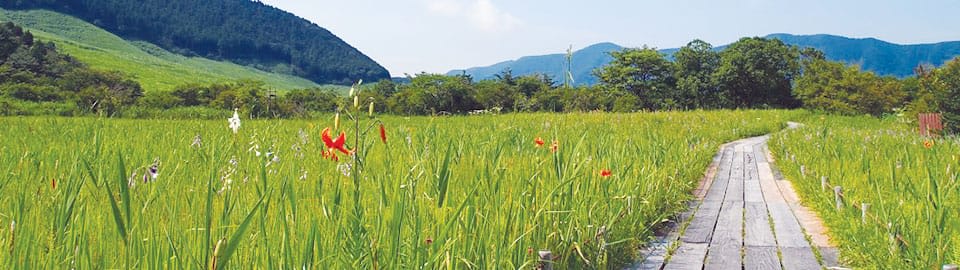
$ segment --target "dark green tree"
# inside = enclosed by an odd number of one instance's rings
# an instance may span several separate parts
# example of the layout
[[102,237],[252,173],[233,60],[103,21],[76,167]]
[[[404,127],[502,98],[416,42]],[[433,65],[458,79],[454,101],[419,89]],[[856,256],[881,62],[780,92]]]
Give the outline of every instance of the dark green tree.
[[786,45],[779,40],[754,37],[752,38],[743,38],[732,44],[721,53],[720,66],[715,75],[723,93],[731,101],[731,105],[738,108],[794,108],[800,105],[798,101],[792,97],[791,92],[793,80],[798,74],[800,70],[799,57],[799,50],[794,47]]
[[612,62],[594,72],[604,86],[627,91],[636,95],[644,108],[654,110],[676,108],[677,104],[675,92],[673,88],[675,81],[673,77],[673,64],[654,48],[645,47],[637,49],[628,48],[621,51],[609,53],[613,58]]
[[677,69],[676,71],[678,98],[680,105],[685,108],[721,108],[726,106],[726,100],[720,91],[719,86],[713,76],[720,64],[720,54],[713,50],[712,45],[701,40],[697,39],[680,48],[673,56]]

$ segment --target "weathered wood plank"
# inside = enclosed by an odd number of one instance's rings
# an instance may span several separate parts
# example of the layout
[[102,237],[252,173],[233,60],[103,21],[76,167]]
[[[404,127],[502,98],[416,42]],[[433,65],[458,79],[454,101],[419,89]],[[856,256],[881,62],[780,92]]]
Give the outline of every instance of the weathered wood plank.
[[704,203],[697,211],[690,223],[685,230],[681,240],[682,242],[691,243],[709,243],[713,233],[720,211],[720,205]]
[[752,246],[764,246],[775,247],[777,244],[772,230],[769,221],[766,204],[762,202],[746,202],[745,205],[744,245],[749,247]]
[[729,147],[724,150],[723,158],[722,157],[716,174],[704,198],[704,202],[717,202],[722,201],[726,193],[727,185],[729,180],[733,157],[733,149]]
[[727,186],[726,196],[724,196],[724,202],[733,201],[743,201],[744,168],[744,152],[735,152],[733,156],[732,164],[729,179]]
[[771,169],[769,163],[761,162],[756,163],[758,170],[759,180],[764,199],[768,205],[772,203],[786,203],[786,202],[780,191],[773,174]]
[[675,269],[679,270],[698,269],[702,269],[704,265],[704,259],[707,253],[708,244],[704,243],[681,243],[663,269],[667,270],[671,270]]
[[788,270],[818,270],[823,268],[819,265],[813,252],[809,247],[781,247],[783,269]]
[[704,269],[741,269],[743,264],[741,253],[742,248],[741,243],[724,242],[719,244],[711,244],[708,251]]
[[706,269],[730,269],[739,268],[742,264],[741,250],[743,242],[743,201],[725,201],[722,206],[714,234],[707,254]]
[[768,203],[767,207],[774,224],[774,234],[780,247],[798,247],[809,248],[809,243],[806,239],[804,234],[802,231],[798,221],[787,204],[785,203]]
[[777,248],[774,246],[746,246],[745,249],[744,265],[743,269],[752,270],[777,270],[782,269],[777,252]]
[[754,150],[755,158],[756,158],[758,162],[769,162],[766,157],[766,143],[762,144],[759,144],[754,146]]

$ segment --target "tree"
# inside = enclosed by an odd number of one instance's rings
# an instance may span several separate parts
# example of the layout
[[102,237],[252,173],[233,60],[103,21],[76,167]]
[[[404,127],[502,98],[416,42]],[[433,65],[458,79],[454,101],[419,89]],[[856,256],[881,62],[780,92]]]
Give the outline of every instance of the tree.
[[676,107],[676,99],[673,88],[675,82],[673,76],[673,66],[663,55],[654,48],[644,47],[639,49],[627,48],[621,51],[609,53],[613,58],[612,62],[594,72],[604,86],[625,90],[638,96],[643,107],[654,110],[672,108]]
[[508,84],[502,80],[484,80],[476,83],[476,99],[486,110],[504,110],[515,110],[515,102],[517,101],[518,95],[522,95],[517,91],[517,87]]
[[955,134],[960,132],[960,57],[957,57],[947,63],[936,71],[936,82],[943,90],[939,102],[944,122],[944,127],[947,132]]
[[712,46],[708,43],[701,40],[697,39],[682,47],[673,55],[676,67],[677,89],[679,93],[679,103],[686,108],[719,108],[724,107],[725,101],[717,83],[714,79],[713,75],[719,67],[720,59],[720,54],[714,51]]
[[732,44],[720,54],[720,66],[715,75],[723,93],[731,100],[732,106],[740,108],[762,108],[766,107],[783,108],[793,108],[799,106],[799,102],[791,96],[791,90],[794,77],[798,75],[800,68],[798,60],[799,52],[797,48],[786,45],[779,40],[755,37],[751,38],[743,38]]

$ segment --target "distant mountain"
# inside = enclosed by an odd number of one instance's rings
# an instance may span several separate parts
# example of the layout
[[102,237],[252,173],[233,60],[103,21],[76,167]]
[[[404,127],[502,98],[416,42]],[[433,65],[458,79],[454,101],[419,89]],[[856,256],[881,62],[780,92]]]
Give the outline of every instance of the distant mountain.
[[824,52],[828,59],[858,65],[865,70],[873,71],[880,75],[890,75],[898,77],[905,77],[913,75],[914,68],[919,64],[930,64],[939,66],[952,59],[960,54],[960,41],[943,42],[931,44],[900,45],[872,38],[861,38],[857,39],[823,34],[815,35],[804,35],[772,34],[765,37],[779,39],[785,43],[802,47],[810,47],[818,49]]
[[[516,60],[502,62],[490,66],[469,68],[465,70],[455,70],[448,72],[448,75],[455,75],[465,73],[476,79],[485,79],[492,78],[509,67],[514,75],[526,75],[538,73],[548,75],[558,82],[563,82],[564,68],[566,64],[566,53],[523,57]],[[596,77],[592,75],[594,69],[608,63],[613,59],[607,53],[620,50],[624,47],[611,43],[598,43],[574,52],[571,59],[572,65],[571,71],[576,85],[592,85],[598,82]]]
[[[913,69],[919,64],[930,64],[938,66],[955,57],[960,55],[960,41],[946,42],[931,44],[899,45],[871,38],[855,39],[830,35],[804,35],[772,34],[765,37],[778,39],[787,44],[803,47],[812,47],[823,51],[828,59],[858,65],[864,69],[883,75],[906,77],[913,74]],[[517,76],[539,73],[548,75],[559,81],[563,81],[565,54],[551,54],[538,56],[529,56],[484,67],[476,67],[448,72],[449,75],[466,73],[477,79],[488,79],[508,68]],[[620,50],[624,47],[611,43],[599,43],[574,52],[572,60],[572,72],[577,85],[591,85],[597,83],[598,79],[591,72],[613,60],[607,52]],[[658,50],[671,58],[677,48]],[[725,49],[727,45],[715,46],[718,50]]]
[[322,27],[282,10],[264,4],[258,1],[241,0],[31,0],[0,0],[0,8],[21,10],[32,9],[48,9],[79,18],[126,39],[147,41],[169,51],[188,56],[199,56],[219,60],[224,60],[261,69],[303,77],[318,83],[348,84],[359,79],[370,81],[389,78],[388,71],[371,59]]

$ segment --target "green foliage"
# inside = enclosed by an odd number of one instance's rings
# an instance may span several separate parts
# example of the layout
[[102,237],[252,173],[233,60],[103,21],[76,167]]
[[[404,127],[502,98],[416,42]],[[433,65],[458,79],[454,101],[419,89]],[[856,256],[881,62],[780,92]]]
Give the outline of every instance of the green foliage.
[[939,103],[945,128],[947,132],[954,134],[960,133],[960,56],[950,61],[936,72],[935,83],[943,90]]
[[372,81],[389,77],[387,71],[378,64],[328,31],[306,20],[256,1],[240,1],[220,0],[208,1],[174,0],[60,0],[56,1],[0,1],[0,7],[11,9],[48,9],[65,13],[95,24],[113,33],[129,39],[144,40],[179,54],[201,56],[216,59],[224,59],[270,71],[283,71],[321,83],[347,84],[357,79]]
[[721,53],[720,65],[715,75],[722,90],[730,101],[732,106],[738,108],[792,108],[800,105],[791,94],[793,80],[800,70],[798,49],[787,45],[778,40],[753,37],[755,38],[743,38],[732,44]]
[[92,24],[70,16],[46,10],[14,11],[0,9],[0,21],[14,22],[33,33],[36,39],[53,43],[61,53],[70,55],[79,61],[97,70],[112,71],[120,71],[132,77],[141,84],[145,92],[160,91],[170,91],[176,87],[187,84],[210,84],[241,80],[258,80],[277,90],[287,90],[317,87],[315,83],[303,78],[264,71],[222,60],[204,58],[197,56],[185,56],[174,53],[147,42],[125,40]]
[[847,66],[838,62],[832,62],[820,59],[803,60],[803,74],[797,78],[793,92],[796,98],[803,103],[803,108],[850,115],[857,114],[869,114],[875,116],[880,116],[885,113],[889,113],[905,104],[907,96],[902,90],[899,82],[891,78],[880,78],[869,72],[862,72],[857,66]]
[[725,97],[720,91],[720,89],[713,75],[719,67],[720,61],[720,54],[714,50],[710,44],[700,40],[695,40],[682,47],[673,54],[676,70],[677,88],[680,104],[684,108],[721,108],[725,107]]
[[679,108],[678,98],[674,89],[675,82],[673,65],[659,52],[654,48],[645,47],[638,49],[627,49],[617,52],[610,52],[613,59],[611,63],[597,70],[596,74],[605,86],[623,90],[633,93],[638,97],[643,108],[655,110]]

